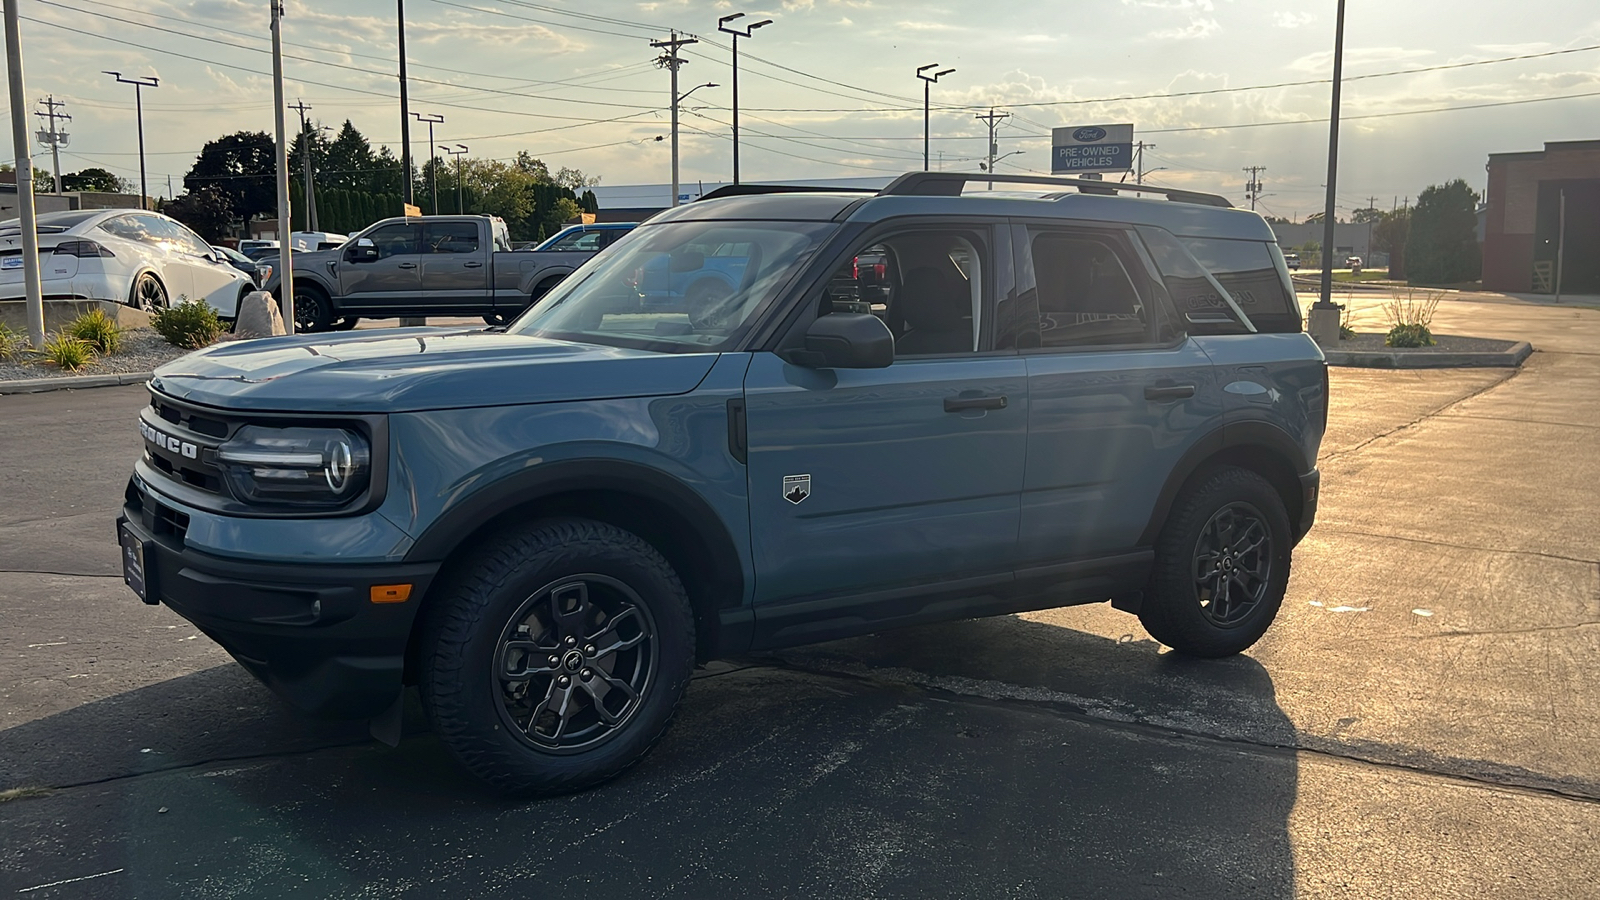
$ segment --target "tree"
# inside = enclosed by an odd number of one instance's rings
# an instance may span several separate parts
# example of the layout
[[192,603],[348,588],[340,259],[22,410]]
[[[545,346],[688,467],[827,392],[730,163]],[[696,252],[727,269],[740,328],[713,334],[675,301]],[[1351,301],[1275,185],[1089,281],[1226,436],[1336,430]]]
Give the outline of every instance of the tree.
[[247,222],[259,214],[276,211],[276,176],[275,143],[266,133],[241,131],[207,143],[184,179],[185,191],[193,192],[208,186],[214,187],[227,201],[230,210],[234,216]]
[[122,179],[104,168],[90,167],[77,172],[62,174],[63,191],[83,191],[116,193],[122,191],[125,185]]
[[1375,251],[1389,254],[1388,274],[1391,279],[1402,279],[1406,277],[1405,253],[1410,223],[1410,208],[1402,208],[1383,215],[1373,226],[1372,247]]
[[214,244],[227,235],[233,216],[230,197],[216,186],[207,184],[164,203],[160,211],[188,226],[209,243]]
[[1409,282],[1415,284],[1452,284],[1477,280],[1481,275],[1481,251],[1476,238],[1476,205],[1479,197],[1463,179],[1456,179],[1445,184],[1431,186],[1424,190],[1411,214],[1405,253],[1405,265]]
[[1374,207],[1366,207],[1357,209],[1352,212],[1351,221],[1357,224],[1363,224],[1380,220],[1384,214],[1382,211]]
[[575,192],[582,189],[600,185],[601,178],[597,176],[592,177],[584,175],[580,170],[568,167],[561,167],[551,180],[556,184]]
[[596,195],[590,190],[585,190],[580,198],[579,202],[584,212],[595,213],[599,213],[599,205]]

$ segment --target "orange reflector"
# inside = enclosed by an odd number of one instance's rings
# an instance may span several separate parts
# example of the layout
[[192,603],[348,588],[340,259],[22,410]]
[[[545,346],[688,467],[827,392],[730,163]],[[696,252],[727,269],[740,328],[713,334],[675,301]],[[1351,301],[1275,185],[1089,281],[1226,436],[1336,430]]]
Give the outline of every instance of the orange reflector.
[[370,601],[376,604],[405,602],[409,598],[412,588],[412,584],[395,584],[393,585],[373,585],[370,590]]

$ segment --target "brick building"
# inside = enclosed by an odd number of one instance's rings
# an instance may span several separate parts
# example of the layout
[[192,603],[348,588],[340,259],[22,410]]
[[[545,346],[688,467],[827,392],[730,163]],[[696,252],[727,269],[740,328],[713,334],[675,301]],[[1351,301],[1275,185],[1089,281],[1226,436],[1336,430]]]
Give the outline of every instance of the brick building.
[[1565,293],[1600,293],[1600,140],[1547,142],[1542,151],[1490,154],[1488,165],[1488,193],[1483,248],[1483,285],[1488,290],[1553,293],[1562,190],[1566,195],[1566,227],[1562,288]]

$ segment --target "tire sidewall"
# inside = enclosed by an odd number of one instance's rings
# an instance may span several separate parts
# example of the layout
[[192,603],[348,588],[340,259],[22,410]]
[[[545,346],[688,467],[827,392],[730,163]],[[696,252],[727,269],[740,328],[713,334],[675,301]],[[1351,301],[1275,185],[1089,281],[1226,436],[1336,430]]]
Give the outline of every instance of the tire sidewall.
[[[1158,542],[1156,567],[1145,603],[1152,606],[1147,615],[1141,610],[1147,628],[1158,640],[1185,654],[1210,657],[1230,655],[1244,650],[1261,638],[1274,620],[1285,595],[1291,566],[1292,533],[1288,514],[1277,491],[1261,476],[1237,467],[1222,467],[1206,473],[1195,481],[1195,488],[1184,495]],[[1222,507],[1241,501],[1255,507],[1267,524],[1272,545],[1267,593],[1245,619],[1230,628],[1211,623],[1202,610],[1192,572],[1195,551],[1204,528]]]
[[[301,287],[297,285],[295,291],[295,306],[294,312],[296,331],[323,332],[330,330],[332,317],[330,303],[320,289],[309,287]],[[315,303],[316,313],[303,328],[300,321],[299,306],[303,302]]]
[[[611,777],[643,754],[663,731],[685,688],[694,663],[694,639],[687,601],[678,579],[649,545],[621,529],[591,524],[584,530],[605,535],[599,540],[581,538],[545,544],[535,553],[484,579],[468,579],[443,602],[456,606],[453,627],[439,628],[424,667],[423,698],[436,727],[463,763],[496,786],[516,792],[548,793],[580,788]],[[512,617],[532,594],[562,578],[584,574],[605,575],[625,583],[648,606],[655,630],[651,677],[640,706],[622,730],[589,750],[560,754],[540,751],[510,731],[503,716],[496,663],[499,641]],[[561,530],[560,524],[542,530]]]

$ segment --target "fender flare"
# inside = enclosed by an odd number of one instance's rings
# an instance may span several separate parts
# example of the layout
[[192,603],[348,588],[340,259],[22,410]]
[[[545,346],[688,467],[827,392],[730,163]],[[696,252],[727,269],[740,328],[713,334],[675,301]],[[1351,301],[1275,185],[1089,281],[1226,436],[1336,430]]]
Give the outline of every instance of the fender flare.
[[[1304,451],[1292,436],[1279,426],[1260,420],[1227,422],[1207,433],[1189,447],[1169,474],[1158,496],[1149,521],[1139,539],[1138,546],[1153,546],[1157,539],[1178,494],[1198,470],[1208,461],[1231,450],[1260,454],[1279,460],[1291,476],[1298,476],[1314,468],[1306,462]],[[1298,506],[1301,501],[1298,484],[1276,484],[1283,496],[1292,521],[1298,521]]]
[[518,289],[519,293],[530,296],[538,285],[552,277],[557,277],[563,280],[576,269],[563,265],[554,265],[535,270],[524,277],[520,283]]

